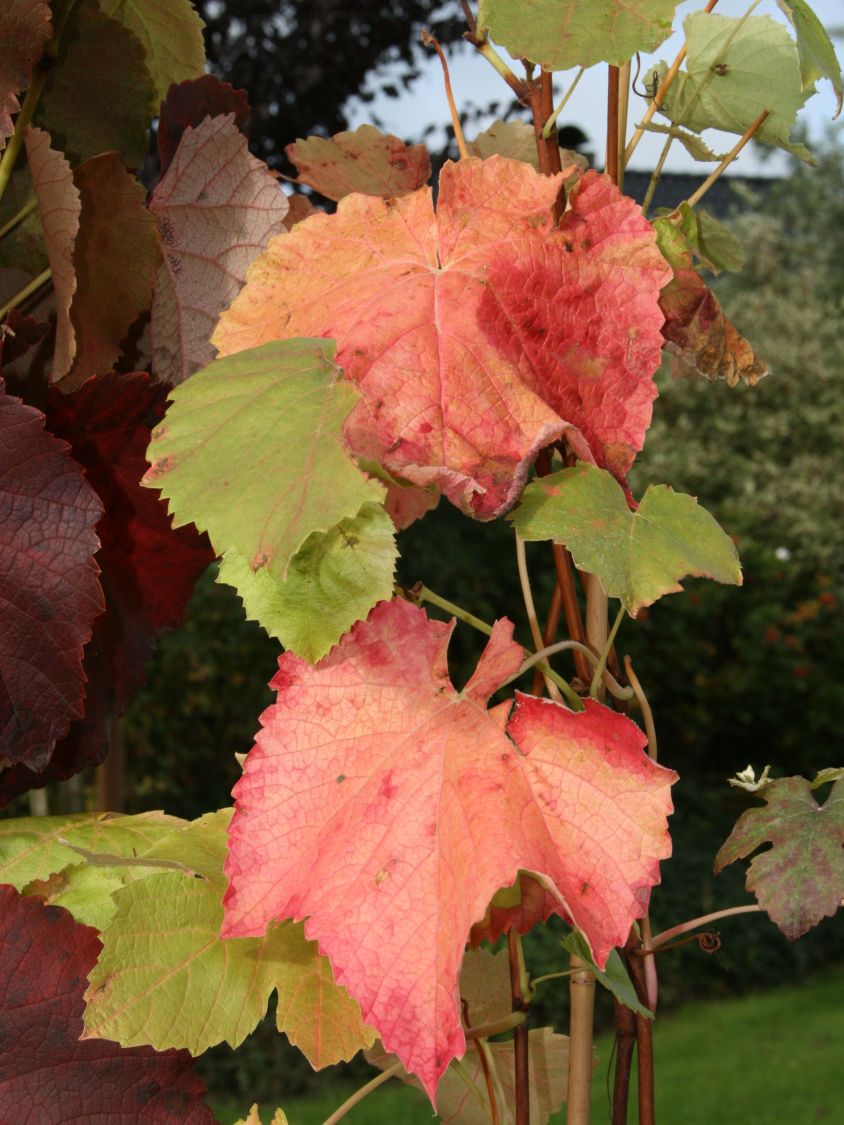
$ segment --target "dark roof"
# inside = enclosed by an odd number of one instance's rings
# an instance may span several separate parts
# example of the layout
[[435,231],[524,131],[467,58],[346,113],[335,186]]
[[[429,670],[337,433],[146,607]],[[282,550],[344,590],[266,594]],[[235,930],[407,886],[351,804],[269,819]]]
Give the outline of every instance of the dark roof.
[[[703,206],[715,216],[725,217],[734,209],[748,206],[733,189],[733,185],[743,185],[764,196],[777,181],[769,177],[725,176],[718,180],[706,194]],[[709,172],[704,168],[700,175],[688,173],[664,173],[659,182],[648,214],[653,215],[659,207],[674,208],[696,190]],[[630,170],[625,174],[624,192],[639,202],[644,198],[650,179],[650,173]]]

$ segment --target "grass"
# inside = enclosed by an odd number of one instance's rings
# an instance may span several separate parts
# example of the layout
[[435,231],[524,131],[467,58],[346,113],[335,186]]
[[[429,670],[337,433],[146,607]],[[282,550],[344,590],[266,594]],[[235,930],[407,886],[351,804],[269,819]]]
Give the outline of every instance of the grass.
[[[656,1103],[658,1119],[666,1125],[803,1125],[844,1121],[844,968],[810,983],[743,998],[695,1004],[657,1021],[655,1032]],[[427,1102],[417,1093],[392,1081],[377,1090],[343,1119],[350,1125],[430,1125],[433,1116]],[[302,1099],[292,1099],[284,1106],[291,1125],[320,1125],[353,1090],[336,1086]],[[601,1062],[593,1082],[592,1125],[608,1123],[607,1072],[613,1038],[603,1035],[596,1044]],[[221,1125],[231,1125],[246,1114],[247,1106],[231,1108],[217,1104],[214,1108]],[[631,1093],[630,1122],[637,1120],[635,1085]],[[271,1120],[273,1107],[264,1107],[264,1125]],[[564,1110],[552,1119],[554,1125],[565,1122]]]

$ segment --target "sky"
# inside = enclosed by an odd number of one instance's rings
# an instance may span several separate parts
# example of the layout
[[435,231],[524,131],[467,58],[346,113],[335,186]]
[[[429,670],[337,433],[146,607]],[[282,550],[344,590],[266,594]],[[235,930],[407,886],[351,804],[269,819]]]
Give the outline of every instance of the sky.
[[[432,124],[443,127],[450,122],[439,63],[431,51],[425,60],[423,75],[410,91],[395,99],[379,98],[367,105],[356,100],[349,104],[351,129],[370,120],[373,112],[381,119],[381,127],[410,141],[421,140],[425,128]],[[599,64],[585,73],[558,123],[578,125],[589,137],[598,168],[603,166],[606,102],[607,68]],[[511,98],[510,91],[490,65],[468,46],[450,57],[451,80],[458,106],[468,101],[480,107],[497,99],[505,106]],[[822,138],[837,107],[830,82],[821,79],[816,92],[797,118],[808,127],[810,138]],[[749,145],[733,168],[737,174],[777,176],[784,172],[788,157],[766,146]],[[844,50],[844,3],[840,0],[812,0],[812,8],[832,35],[840,59]],[[646,134],[634,154],[630,168],[652,170],[665,138]],[[683,42],[682,31],[677,31],[652,55],[642,55],[641,84],[657,60],[672,61]],[[696,163],[679,144],[673,144],[665,171],[707,173],[711,166]],[[726,152],[735,144],[737,137],[708,129],[703,136],[715,151]],[[748,0],[721,0],[716,11],[727,16],[740,16],[748,9]],[[674,27],[680,29],[683,17],[703,7],[703,0],[686,0],[678,5]],[[781,22],[788,23],[775,0],[763,0],[753,14],[767,14]],[[573,70],[555,76],[555,105],[577,72]],[[637,119],[636,103],[644,110],[644,103],[631,93],[629,136]],[[467,132],[468,139],[491,123],[492,117],[482,119]],[[431,147],[441,147],[446,135],[439,130],[430,139]],[[774,154],[768,160],[759,159],[759,148]],[[513,63],[514,71],[523,73],[519,63]]]

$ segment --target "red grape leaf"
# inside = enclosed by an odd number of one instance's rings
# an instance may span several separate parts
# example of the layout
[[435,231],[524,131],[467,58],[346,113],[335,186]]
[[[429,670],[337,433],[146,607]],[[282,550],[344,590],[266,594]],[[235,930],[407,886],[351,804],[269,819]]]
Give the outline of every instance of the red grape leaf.
[[61,1125],[69,1121],[85,1125],[148,1125],[210,1125],[215,1119],[203,1101],[204,1086],[193,1070],[193,1061],[187,1051],[158,1052],[148,1047],[126,1049],[108,1040],[78,1040],[83,1030],[84,993],[88,977],[102,948],[95,929],[75,922],[67,909],[44,905],[38,898],[19,895],[10,885],[0,886],[0,1026],[2,1030],[2,1061],[0,1065],[0,1119],[22,1125]]
[[170,167],[154,191],[150,207],[157,220],[166,261],[159,269],[152,314],[155,375],[175,386],[215,357],[209,337],[221,311],[233,300],[245,280],[248,265],[264,249],[272,235],[282,231],[288,206],[286,197],[265,164],[251,155],[233,114],[206,119],[195,128],[186,128]]
[[102,545],[97,557],[108,611],[95,621],[93,635],[84,652],[84,668],[88,681],[84,717],[72,725],[66,738],[59,743],[47,768],[38,774],[23,766],[0,773],[0,804],[27,790],[74,774],[106,757],[112,719],[123,712],[140,682],[157,636],[165,629],[179,624],[196,579],[214,557],[206,540],[191,524],[173,531],[165,505],[139,483],[147,467],[145,456],[152,426],[163,414],[167,388],[152,384],[145,373],[118,376],[114,373],[87,381],[79,391],[67,397],[54,388],[48,404],[48,424],[52,432],[69,442],[75,459],[84,466],[88,480],[104,503],[105,514],[96,528]]
[[5,0],[0,15],[0,150],[4,149],[6,140],[14,131],[13,115],[21,108],[17,95],[29,86],[31,71],[41,54],[44,42],[51,36],[50,7],[44,0]]
[[74,168],[89,157],[116,150],[129,168],[141,167],[148,150],[148,127],[158,107],[154,82],[146,65],[147,55],[141,42],[120,20],[107,17],[94,0],[75,0],[61,34],[58,60],[52,69],[40,100],[35,119],[52,137],[52,143],[63,151]]
[[121,353],[121,343],[138,316],[150,308],[156,273],[162,258],[155,221],[146,209],[144,188],[124,167],[118,154],[111,152],[90,158],[73,173],[81,199],[81,218],[73,257],[76,269],[77,285],[70,309],[70,317],[76,337],[76,355],[69,373],[56,381],[64,391],[76,390],[91,376],[108,373]]
[[76,338],[69,314],[72,299],[77,287],[77,279],[74,267],[74,248],[80,224],[81,201],[69,163],[61,153],[51,148],[49,135],[40,129],[29,127],[25,135],[28,167],[33,181],[54,288],[57,315],[55,353],[53,358],[52,379],[57,380],[69,370],[76,351]]
[[66,733],[72,720],[83,715],[84,678],[81,650],[90,637],[94,619],[102,612],[103,602],[94,555],[99,545],[94,528],[104,509],[81,468],[69,455],[68,446],[45,431],[42,413],[3,393],[0,380],[0,554],[0,600],[3,604],[3,627],[0,631],[0,763],[23,763],[37,770],[47,764],[56,741]]
[[350,194],[357,193],[387,198],[399,196],[412,192],[426,184],[431,174],[429,155],[423,144],[408,146],[396,136],[382,133],[371,125],[365,124],[354,131],[341,132],[328,139],[315,136],[298,140],[286,146],[285,152],[300,174],[297,182],[307,184],[328,198],[337,201]]
[[567,431],[580,456],[623,473],[642,444],[649,421],[662,340],[658,292],[670,274],[639,208],[604,178],[589,172],[576,187],[561,229],[554,229],[553,207],[566,176],[544,177],[522,162],[494,157],[445,165],[441,178],[436,217],[428,188],[393,201],[358,195],[341,200],[336,215],[316,216],[273,243],[251,269],[247,286],[222,319],[213,340],[224,355],[277,338],[325,336],[338,340],[337,360],[364,396],[347,423],[346,435],[356,452],[417,485],[437,484],[453,502],[478,518],[492,518],[513,505],[536,451]]
[[836,914],[844,897],[844,782],[835,782],[825,805],[818,805],[813,796],[810,782],[802,777],[788,777],[768,783],[757,793],[767,807],[749,809],[742,814],[716,856],[715,874],[737,859],[746,857],[765,844],[772,846],[751,860],[747,874],[747,890],[755,894],[760,905],[789,940],[796,940],[824,918]]
[[666,826],[673,773],[652,763],[641,751],[646,738],[631,721],[590,700],[580,714],[554,703],[520,695],[508,726],[509,702],[486,711],[485,699],[523,660],[508,621],[498,623],[473,676],[460,694],[447,679],[446,648],[453,627],[433,620],[405,601],[381,602],[316,668],[286,653],[272,682],[279,700],[262,715],[263,728],[235,789],[236,809],[230,832],[224,937],[261,935],[273,919],[305,919],[305,932],[331,961],[336,977],[361,1004],[364,1020],[420,1079],[432,1099],[441,1073],[465,1049],[456,984],[468,934],[498,888],[512,884],[520,868],[536,872],[589,940],[600,965],[644,910],[649,890],[659,879],[658,862],[671,851]]
[[166,173],[186,128],[199,126],[206,118],[233,113],[236,126],[242,130],[250,114],[246,91],[237,89],[209,74],[203,76],[171,85],[161,106],[157,137],[162,176]]

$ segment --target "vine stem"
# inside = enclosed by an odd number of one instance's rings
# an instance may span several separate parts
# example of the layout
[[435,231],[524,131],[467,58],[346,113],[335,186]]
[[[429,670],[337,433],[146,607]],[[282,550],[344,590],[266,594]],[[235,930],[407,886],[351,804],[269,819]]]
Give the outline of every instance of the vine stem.
[[377,1088],[400,1072],[402,1068],[402,1062],[398,1061],[383,1071],[357,1090],[323,1122],[323,1125],[334,1125],[345,1117],[352,1109]]
[[558,105],[546,121],[541,132],[541,137],[546,140],[550,138],[555,130],[556,123],[560,114],[563,110],[576,89],[585,71],[586,67],[580,67],[576,74],[574,79],[566,91]]
[[645,195],[642,204],[642,214],[646,216],[661,178],[662,171],[672,146],[674,138],[672,134],[666,138],[663,148],[651,175]]
[[[600,659],[585,645],[571,639],[566,639],[547,646],[526,659],[517,673],[506,680],[501,686],[507,686],[540,662],[563,651],[572,651],[580,653],[596,666]],[[605,684],[615,698],[625,700],[634,698],[634,692],[632,687],[623,687],[613,675],[604,667],[602,675]]]
[[629,101],[631,68],[631,62],[629,60],[620,66],[619,71],[618,116],[618,138],[617,145],[618,149],[617,176],[616,182],[618,187],[622,189],[625,171],[625,144],[627,125]]
[[468,612],[458,605],[442,597],[422,584],[413,597],[415,604],[421,606],[426,603],[436,606],[480,632],[491,637],[494,628],[486,622]]
[[527,1020],[530,990],[526,972],[521,937],[517,929],[512,926],[508,933],[508,953],[513,1014],[525,1015],[525,1020],[514,1028],[515,1095],[516,1125],[530,1125],[530,1083],[529,1030]]
[[47,268],[43,272],[33,279],[7,302],[0,307],[0,321],[4,318],[7,313],[22,303],[51,279],[52,275],[51,269]]
[[[626,612],[623,603],[619,610],[597,663],[590,687],[590,695],[596,699],[605,681],[606,666],[610,651],[614,643],[619,628]],[[632,693],[628,698],[632,697]]]
[[[517,565],[522,594],[529,625],[536,651],[543,648],[543,640],[536,612],[527,566],[524,541],[517,532],[515,536]],[[547,660],[542,667],[546,688],[550,697],[558,702],[562,702],[561,692],[548,674]]]
[[700,185],[696,190],[686,201],[689,207],[694,207],[703,197],[720,177],[728,166],[736,159],[746,145],[758,131],[771,112],[766,109],[756,118],[733,148],[726,155],[716,168]]
[[421,36],[422,41],[426,46],[433,47],[439,58],[443,71],[445,90],[456,141],[461,159],[466,159],[470,155],[467,148],[459,116],[453,94],[448,66],[444,53],[437,39],[427,31],[423,29]]
[[[647,125],[660,107],[663,102],[668,90],[673,83],[686,56],[687,50],[685,43],[676,56],[643,116],[624,152],[623,158],[624,166],[628,164],[646,130]],[[719,0],[709,0],[704,9],[704,14],[712,11]]]
[[21,209],[0,228],[0,239],[9,233],[27,217],[37,206],[37,197],[33,195]]
[[572,953],[570,960],[570,1031],[567,1110],[567,1125],[589,1125],[591,1095],[594,998],[596,983],[595,978],[580,957]]
[[743,914],[762,912],[762,907],[757,903],[728,908],[697,917],[659,933],[651,939],[647,950],[643,949],[642,954],[655,951],[677,936],[705,926],[711,922],[728,917]]
[[658,758],[657,736],[652,712],[646,696],[639,680],[635,673],[629,656],[625,656],[624,660],[625,672],[633,692],[641,708],[648,742],[648,752],[651,759],[656,762]]

